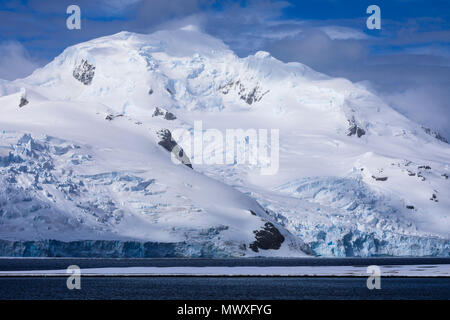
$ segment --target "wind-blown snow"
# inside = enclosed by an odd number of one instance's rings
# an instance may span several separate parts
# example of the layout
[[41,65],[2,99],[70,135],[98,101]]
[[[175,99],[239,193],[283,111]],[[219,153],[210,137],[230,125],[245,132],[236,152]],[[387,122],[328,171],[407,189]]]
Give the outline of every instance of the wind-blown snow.
[[[102,248],[115,248],[113,256],[163,256],[167,253],[144,249],[144,245],[172,244],[177,249],[173,256],[240,256],[257,255],[298,256],[308,254],[339,256],[402,255],[450,255],[449,145],[428,134],[419,126],[395,111],[372,93],[344,79],[330,78],[298,63],[284,64],[262,51],[241,60],[219,40],[189,28],[143,35],[126,32],[85,42],[68,48],[52,62],[25,79],[0,82],[0,225],[0,255],[76,255],[88,242],[94,256],[102,256]],[[261,176],[258,165],[193,165],[193,169],[172,163],[169,152],[159,145],[161,130],[192,129],[195,120],[203,120],[204,129],[280,129],[280,166],[277,175]],[[270,241],[282,241],[279,249],[252,250],[257,234],[270,222],[283,237],[271,237]],[[125,242],[133,243],[137,250],[122,249]],[[19,108],[22,97],[29,102]],[[189,151],[180,139],[180,147]]]

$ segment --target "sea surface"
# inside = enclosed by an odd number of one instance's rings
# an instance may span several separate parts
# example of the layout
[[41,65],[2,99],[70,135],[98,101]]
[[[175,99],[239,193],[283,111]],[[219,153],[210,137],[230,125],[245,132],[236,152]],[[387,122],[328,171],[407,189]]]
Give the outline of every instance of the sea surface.
[[[69,290],[66,285],[67,277],[0,277],[0,299],[75,299],[147,299],[170,300],[223,300],[324,299],[444,299],[450,299],[450,278],[381,278],[381,289],[368,290],[365,278],[337,277],[81,277],[81,290]],[[0,271],[39,270],[64,269],[71,265],[77,265],[82,268],[158,266],[162,267],[201,266],[315,266],[351,265],[357,266],[374,265],[431,264],[450,264],[450,258],[323,258],[279,259],[275,258],[251,259],[82,259],[52,258],[1,258],[0,263]]]

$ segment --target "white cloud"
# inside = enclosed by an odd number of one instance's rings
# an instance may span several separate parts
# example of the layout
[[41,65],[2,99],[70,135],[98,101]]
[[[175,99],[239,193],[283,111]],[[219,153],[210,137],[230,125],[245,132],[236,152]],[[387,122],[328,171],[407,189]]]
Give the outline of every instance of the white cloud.
[[447,138],[450,138],[450,128],[447,126],[450,121],[449,105],[450,97],[450,93],[446,86],[430,86],[425,85],[417,87],[409,88],[401,92],[394,92],[396,93],[382,95],[382,97],[396,109],[418,123],[438,131]]
[[0,79],[13,80],[18,78],[22,78],[32,73],[35,69],[39,67],[39,63],[31,58],[25,48],[18,42],[7,42],[5,43],[0,43]]
[[368,39],[369,37],[363,32],[362,31],[347,27],[337,26],[322,26],[324,27],[319,27],[319,29],[326,33],[332,40],[345,40],[354,39],[359,40]]
[[113,11],[111,12],[120,11],[126,9],[127,7],[135,4],[143,0],[102,0],[101,2],[103,7],[105,11]]

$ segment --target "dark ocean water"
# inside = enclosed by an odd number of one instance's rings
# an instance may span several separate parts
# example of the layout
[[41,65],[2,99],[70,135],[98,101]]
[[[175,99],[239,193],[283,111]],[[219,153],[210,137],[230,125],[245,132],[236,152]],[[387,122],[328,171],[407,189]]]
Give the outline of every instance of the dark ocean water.
[[124,267],[174,267],[189,266],[193,267],[214,266],[257,266],[261,267],[268,266],[357,266],[380,265],[404,265],[427,264],[450,264],[450,257],[446,258],[391,258],[382,257],[378,258],[240,258],[218,259],[197,259],[177,258],[169,259],[165,258],[159,259],[139,258],[135,259],[125,258],[31,258],[0,258],[0,271],[38,270],[61,269],[65,269],[71,265],[77,265],[81,268]]
[[419,278],[381,278],[381,289],[367,290],[365,278],[294,278],[288,277],[264,278],[244,277],[240,278],[196,277],[110,277],[81,278],[81,290],[69,290],[66,286],[66,278],[62,277],[55,278],[0,278],[0,299],[7,299],[151,299],[174,300],[237,300],[310,299],[444,299],[450,299],[450,278],[441,279]]
[[[226,300],[259,299],[263,300],[286,299],[450,299],[450,278],[381,278],[381,290],[369,290],[366,285],[366,278],[323,277],[323,278],[301,277],[81,277],[81,290],[69,290],[66,285],[67,277],[2,277],[0,281],[0,299],[150,299],[173,300]],[[74,264],[83,268],[157,266],[163,267],[186,266],[318,266],[354,265],[363,266],[374,265],[431,264],[450,264],[450,258],[392,258],[296,259],[144,259],[74,259],[60,258],[40,259],[29,258],[25,259],[0,259],[0,271],[64,269]]]

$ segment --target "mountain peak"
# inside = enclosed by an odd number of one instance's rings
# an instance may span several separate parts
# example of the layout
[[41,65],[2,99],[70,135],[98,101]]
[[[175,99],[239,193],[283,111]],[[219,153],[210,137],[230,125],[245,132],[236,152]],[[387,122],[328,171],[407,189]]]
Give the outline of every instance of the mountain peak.
[[259,51],[255,53],[255,57],[260,58],[262,59],[271,57],[271,54],[269,52],[263,51]]
[[[0,227],[11,238],[22,240],[48,239],[133,240],[171,243],[187,255],[197,248],[198,254],[221,255],[300,255],[311,250],[320,255],[448,255],[450,246],[448,209],[450,205],[448,177],[449,147],[424,132],[421,127],[397,113],[373,93],[347,80],[327,77],[299,63],[284,63],[262,51],[240,59],[222,41],[201,32],[192,25],[176,29],[158,31],[149,35],[124,32],[78,44],[67,49],[52,62],[25,79],[1,84],[0,92],[10,94],[1,97],[0,138],[0,203],[13,199],[2,214],[7,218]],[[266,162],[246,163],[229,156],[227,142],[218,137],[218,151],[205,136],[201,155],[192,158],[192,141],[176,133],[180,129],[201,134],[210,128],[226,139],[229,131],[246,131],[239,144],[251,146],[253,131],[259,143],[278,156],[276,170],[272,176],[259,175]],[[174,152],[185,166],[177,166],[170,159]],[[257,136],[270,129],[279,132],[269,137]],[[270,245],[256,248],[255,237]],[[204,130],[197,128],[204,121]]]

